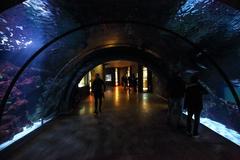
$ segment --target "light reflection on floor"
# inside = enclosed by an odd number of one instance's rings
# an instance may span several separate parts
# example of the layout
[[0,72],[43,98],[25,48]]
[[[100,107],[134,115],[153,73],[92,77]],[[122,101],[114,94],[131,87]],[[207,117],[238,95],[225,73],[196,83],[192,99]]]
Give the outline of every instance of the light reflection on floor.
[[92,114],[94,111],[94,97],[95,96],[91,95],[87,98],[88,103],[87,107],[84,103],[82,104],[80,104],[81,109],[79,111],[79,115],[90,114]]
[[115,106],[118,106],[116,107],[120,106],[120,88],[119,87],[115,87],[114,90],[114,94],[115,92],[114,98]]
[[[225,125],[207,118],[201,118],[200,120],[202,124],[219,134],[228,139],[234,143],[240,146],[240,134],[233,130],[226,127]],[[4,149],[5,148],[20,139],[28,134],[41,126],[41,121],[37,121],[30,127],[24,127],[22,132],[19,133],[14,136],[13,139],[6,142],[0,145],[0,150]],[[114,98],[114,106],[122,105],[121,104],[122,93],[123,91],[126,96],[125,98],[129,100],[130,97],[135,99],[139,97],[134,94],[136,93],[129,93],[124,91],[117,87],[116,87],[114,91],[115,95],[116,94],[113,98]],[[93,96],[89,96],[87,100],[88,100],[89,105],[87,106],[82,106],[82,107],[79,112],[80,115],[92,114],[94,110],[94,98]],[[149,105],[148,101],[149,99],[148,94],[141,94],[140,99],[142,99],[140,105],[141,108],[144,113],[148,113],[150,110],[152,106]],[[107,96],[111,94],[112,93],[111,91],[107,91]],[[51,119],[47,120],[43,122],[45,123],[51,120]],[[154,105],[154,103],[151,104]],[[186,114],[186,112],[183,113]]]
[[149,112],[150,107],[148,101],[148,95],[145,93],[142,94],[142,100],[143,98],[142,103],[142,105],[143,111],[147,113],[148,112]]

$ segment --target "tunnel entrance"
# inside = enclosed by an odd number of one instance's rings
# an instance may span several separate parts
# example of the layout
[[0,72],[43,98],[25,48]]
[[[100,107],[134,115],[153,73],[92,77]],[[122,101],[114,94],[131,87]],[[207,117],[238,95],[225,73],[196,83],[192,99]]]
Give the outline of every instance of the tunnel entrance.
[[[158,56],[153,53],[149,53],[143,50],[132,47],[122,46],[115,46],[117,47],[104,48],[95,51],[83,58],[84,60],[76,65],[72,62],[74,67],[76,67],[75,73],[73,74],[73,78],[71,78],[67,87],[65,94],[66,94],[65,98],[61,104],[60,110],[64,111],[68,111],[71,101],[71,97],[73,97],[73,91],[79,83],[82,78],[90,72],[88,71],[92,69],[96,66],[102,63],[104,64],[115,60],[133,62],[135,62],[136,66],[135,77],[136,75],[140,76],[142,83],[139,83],[138,90],[140,92],[146,91],[153,92],[153,87],[150,82],[152,81],[152,74],[158,79],[159,83],[157,84],[161,90],[161,96],[166,96],[165,89],[168,77],[171,71],[168,65]],[[110,69],[113,77],[117,74],[118,70],[116,66],[115,68]],[[122,77],[118,77],[118,82],[115,81],[115,77],[112,82],[112,85],[117,85],[114,83],[119,83]],[[65,70],[66,71],[62,70],[63,73],[69,73],[70,68],[66,67]],[[131,67],[126,69],[126,74],[131,74]],[[105,75],[104,79],[109,77],[105,77],[111,75]],[[142,74],[145,73],[145,75]],[[180,69],[182,68],[177,68]]]
[[70,105],[74,106],[78,105],[79,101],[89,96],[92,92],[92,84],[95,79],[95,74],[99,74],[101,78],[105,83],[107,90],[112,90],[115,88],[119,88],[115,90],[123,90],[127,93],[152,93],[157,94],[160,96],[164,95],[164,92],[161,90],[165,90],[164,86],[160,82],[159,77],[148,68],[143,65],[136,62],[130,61],[114,60],[116,61],[109,61],[105,63],[101,64],[97,66],[93,69],[88,72],[78,83],[75,87],[72,92],[72,99]]

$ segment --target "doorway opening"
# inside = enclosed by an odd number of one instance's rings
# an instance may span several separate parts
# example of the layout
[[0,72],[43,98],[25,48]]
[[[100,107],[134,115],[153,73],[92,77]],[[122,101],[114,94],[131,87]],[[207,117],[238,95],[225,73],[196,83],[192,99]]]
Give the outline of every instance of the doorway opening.
[[[110,90],[115,92],[115,93],[119,92],[120,90],[126,92],[127,94],[148,93],[160,95],[162,94],[161,82],[158,77],[158,75],[153,72],[150,68],[140,63],[134,61],[122,60],[112,60],[98,65],[91,70],[87,73],[78,81],[77,86],[73,92],[72,96],[73,98],[73,103],[74,108],[79,105],[80,101],[92,95],[92,84],[95,78],[95,74],[99,74],[101,79],[103,80],[106,86],[106,90]],[[117,93],[113,96],[118,96]]]

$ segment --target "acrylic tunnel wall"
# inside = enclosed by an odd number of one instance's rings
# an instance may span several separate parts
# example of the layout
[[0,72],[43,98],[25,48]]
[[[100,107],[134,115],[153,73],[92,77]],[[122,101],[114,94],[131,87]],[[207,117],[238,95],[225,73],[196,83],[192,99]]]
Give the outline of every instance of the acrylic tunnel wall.
[[[164,85],[169,75],[173,70],[182,70],[186,82],[193,72],[200,72],[202,83],[208,88],[209,93],[204,100],[204,109],[202,115],[202,123],[240,145],[239,138],[240,128],[239,124],[240,116],[237,100],[232,94],[231,86],[240,97],[239,74],[240,50],[239,46],[240,38],[240,15],[239,11],[217,1],[211,0],[189,0],[176,3],[172,0],[169,4],[159,3],[158,8],[163,8],[163,13],[159,15],[159,10],[147,11],[147,7],[153,7],[155,3],[150,1],[148,6],[140,3],[137,9],[129,13],[131,6],[119,4],[119,8],[114,5],[116,11],[112,14],[108,13],[110,5],[99,4],[103,7],[88,8],[87,2],[83,1],[85,5],[76,7],[76,3],[67,3],[63,1],[53,1],[27,0],[5,11],[0,14],[0,92],[1,103],[5,100],[7,102],[0,106],[3,111],[1,115],[0,134],[1,149],[55,117],[60,113],[68,111],[72,88],[80,78],[96,65],[111,60],[123,59],[140,62],[152,68],[159,76]],[[6,98],[6,94],[12,81],[23,69]],[[45,48],[38,52],[37,51],[46,44]],[[149,14],[142,18],[141,13]],[[201,53],[199,48],[205,48]],[[223,72],[219,72],[219,67]],[[95,9],[96,13],[91,10]]]

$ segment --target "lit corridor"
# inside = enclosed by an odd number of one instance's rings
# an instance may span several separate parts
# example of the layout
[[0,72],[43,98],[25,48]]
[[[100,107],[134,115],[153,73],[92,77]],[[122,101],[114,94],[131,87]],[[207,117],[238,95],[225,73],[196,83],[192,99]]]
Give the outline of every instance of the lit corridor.
[[187,136],[184,131],[184,127],[178,130],[168,126],[166,122],[167,109],[167,105],[161,98],[148,93],[136,94],[132,92],[129,94],[120,88],[118,88],[112,91],[108,89],[105,93],[105,98],[103,102],[103,113],[98,116],[94,116],[94,100],[92,96],[83,101],[79,106],[80,109],[72,115],[63,116],[51,122],[37,133],[34,137],[21,147],[16,150],[8,159],[37,160],[68,160],[79,159],[83,160],[87,159],[89,160],[96,159],[105,160],[109,159],[114,160],[144,160],[151,159],[188,160],[192,159],[197,160],[208,160],[206,159],[216,160],[239,159],[240,155],[239,147],[222,137],[200,125],[200,138],[196,139]]

